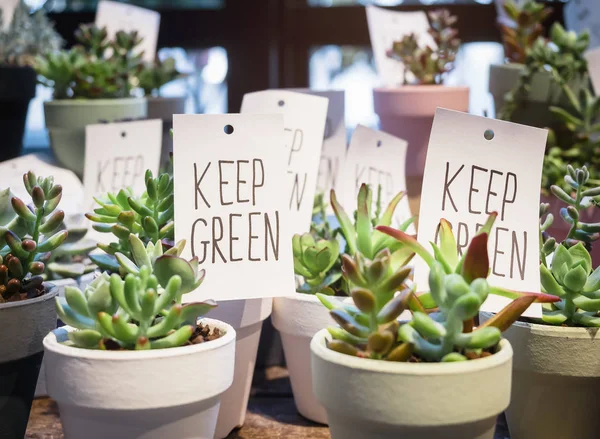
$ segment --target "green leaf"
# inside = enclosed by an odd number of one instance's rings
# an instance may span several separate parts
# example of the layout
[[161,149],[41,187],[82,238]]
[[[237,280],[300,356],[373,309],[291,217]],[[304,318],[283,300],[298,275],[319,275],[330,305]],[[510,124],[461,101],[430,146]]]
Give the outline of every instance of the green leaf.
[[217,303],[212,300],[206,300],[208,301],[200,302],[190,303],[183,306],[182,311],[181,317],[183,322],[186,323],[196,325],[198,318],[208,313],[213,309],[217,307]]
[[435,340],[444,337],[446,334],[446,328],[441,324],[437,322],[430,318],[427,314],[419,312],[415,312],[412,319],[410,323],[424,338]]
[[373,255],[372,248],[372,225],[370,217],[370,203],[371,201],[370,192],[367,185],[363,183],[360,188],[357,201],[357,217],[356,221],[357,247],[358,251],[371,259]]
[[575,268],[568,270],[563,280],[564,285],[570,290],[574,292],[580,292],[583,288],[587,280],[587,273],[584,267],[578,264]]
[[134,234],[130,234],[128,239],[132,255],[137,267],[147,266],[148,268],[152,268],[152,264],[144,244],[138,236]]
[[599,266],[590,274],[583,289],[583,291],[587,293],[599,290],[600,288],[600,266]]
[[334,190],[331,190],[330,197],[331,204],[337,219],[340,225],[341,230],[345,240],[348,247],[348,254],[353,255],[357,252],[356,231],[354,226],[338,201]]
[[541,284],[545,292],[554,295],[561,297],[565,297],[565,292],[558,282],[556,280],[551,272],[544,264],[540,264],[540,276]]
[[180,328],[168,336],[154,341],[150,341],[151,349],[161,349],[181,346],[187,342],[193,333],[193,329],[191,325],[187,325]]
[[487,245],[488,243],[488,233],[483,233],[475,236],[471,241],[466,252],[462,266],[462,275],[467,282],[469,283],[478,278],[487,278],[490,270]]
[[405,195],[405,192],[401,191],[391,200],[386,209],[381,217],[379,223],[376,225],[390,226],[393,218],[394,213],[399,203]]
[[391,236],[402,243],[411,250],[422,258],[427,264],[431,268],[435,260],[433,256],[413,237],[399,230],[386,226],[378,226],[377,230],[390,236]]
[[102,339],[102,334],[96,330],[88,329],[82,329],[84,330],[70,331],[67,333],[68,337],[76,346],[87,349],[91,349],[98,348],[100,340]]
[[[457,244],[450,224],[446,219],[441,219],[439,227],[439,236],[440,242],[439,251],[445,262],[451,270],[446,272],[448,273],[453,272],[458,263]],[[440,258],[436,258],[441,262]]]

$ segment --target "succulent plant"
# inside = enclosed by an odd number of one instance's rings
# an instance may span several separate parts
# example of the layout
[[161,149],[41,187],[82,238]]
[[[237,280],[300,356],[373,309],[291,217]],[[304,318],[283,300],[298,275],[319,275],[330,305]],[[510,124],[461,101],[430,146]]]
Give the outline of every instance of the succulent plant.
[[310,231],[311,235],[316,239],[330,240],[336,236],[337,231],[332,228],[327,215],[327,204],[325,201],[324,193],[320,192],[315,194]]
[[120,266],[114,255],[120,253],[129,258],[133,257],[130,242],[130,234],[137,235],[144,244],[152,241],[155,245],[161,240],[174,240],[174,209],[173,178],[167,174],[162,174],[154,179],[152,172],[148,170],[145,175],[146,190],[139,196],[134,196],[129,189],[121,189],[118,194],[108,193],[103,197],[94,199],[100,207],[85,216],[94,223],[92,227],[96,230],[103,233],[112,233],[118,240],[108,245],[99,243],[98,247],[107,254],[101,255],[90,255],[93,262],[103,269],[114,272],[119,271]]
[[142,53],[136,53],[135,50],[142,40],[136,31],[128,32],[118,31],[113,39],[109,39],[106,29],[91,25],[81,25],[75,33],[75,37],[79,44],[72,49],[38,57],[35,64],[35,69],[41,77],[41,82],[49,86],[54,86],[54,99],[83,98],[89,99],[120,98],[130,97],[133,89],[137,84],[137,77],[142,67]]
[[[295,234],[292,241],[295,274],[301,277],[304,281],[297,290],[298,292],[314,294],[322,291],[339,280],[341,276],[341,272],[333,269],[339,260],[339,242],[334,238],[330,240],[321,239],[317,240],[309,233],[301,235]],[[333,289],[327,289],[325,294],[334,294]]]
[[66,287],[65,298],[56,298],[57,311],[59,319],[79,330],[69,332],[68,337],[75,347],[90,349],[109,349],[134,350],[171,348],[202,341],[195,338],[201,327],[197,323],[198,318],[214,308],[216,304],[212,300],[181,305],[182,295],[189,291],[185,286],[192,284],[198,287],[203,278],[203,273],[198,272],[197,258],[189,262],[179,257],[166,255],[156,259],[154,272],[147,266],[142,266],[137,274],[128,274],[124,280],[117,274],[108,275],[104,273],[92,282],[83,293],[75,287]]
[[519,6],[514,0],[508,0],[503,4],[503,8],[511,22],[510,24],[499,23],[504,45],[505,55],[510,62],[521,63],[525,62],[527,51],[531,49],[533,45],[538,38],[543,36],[544,30],[543,22],[547,19],[552,12],[552,8],[546,6],[533,0],[527,0]]
[[42,275],[46,265],[40,261],[40,256],[53,251],[63,243],[69,234],[65,231],[58,231],[64,217],[64,211],[56,210],[62,195],[62,186],[54,184],[53,177],[44,178],[36,177],[34,173],[30,171],[22,177],[26,189],[32,199],[32,203],[28,205],[19,198],[12,196],[10,202],[15,216],[6,224],[0,227],[0,302],[18,300],[39,296],[45,292]]
[[[417,37],[414,33],[405,36],[399,41],[394,42],[387,54],[390,58],[395,59],[403,63],[405,70],[404,83],[427,84],[441,84],[446,76],[454,67],[454,63],[461,41],[457,38],[458,32],[453,26],[457,22],[457,17],[450,14],[447,8],[428,12],[430,24],[429,32],[436,45],[436,49],[430,46],[420,47]],[[412,74],[411,78],[407,77],[406,70]]]
[[[574,83],[586,86],[588,65],[584,55],[589,45],[590,38],[589,33],[585,31],[578,35],[573,31],[567,31],[558,23],[554,23],[551,29],[549,42],[540,36],[527,51],[523,70],[516,85],[510,92],[506,94],[504,106],[498,112],[498,118],[510,121],[515,110],[526,105],[527,98],[531,85],[534,76],[539,73],[546,74],[550,71],[550,77],[559,92],[562,84]],[[549,105],[556,104],[563,94],[558,92],[555,96],[550,96]]]
[[162,62],[160,59],[156,59],[154,63],[148,63],[144,65],[140,72],[138,77],[139,81],[139,86],[144,92],[145,96],[159,96],[161,87],[172,81],[173,81],[183,76],[176,68],[175,58],[168,58]]
[[7,29],[3,31],[5,17],[2,16],[2,9],[0,9],[0,64],[4,64],[20,66],[33,66],[36,56],[54,52],[60,49],[63,43],[62,39],[55,30],[53,25],[47,18],[43,8],[30,15],[28,6],[21,0],[15,7],[12,19]]

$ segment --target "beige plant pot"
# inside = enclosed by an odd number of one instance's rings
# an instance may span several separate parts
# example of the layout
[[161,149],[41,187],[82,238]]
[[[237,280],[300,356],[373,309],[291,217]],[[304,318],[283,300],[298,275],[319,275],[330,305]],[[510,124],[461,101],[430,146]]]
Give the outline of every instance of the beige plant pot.
[[[407,141],[408,145],[406,164],[406,174],[408,179],[422,179],[424,170],[430,133],[436,109],[440,107],[464,112],[468,112],[469,106],[469,87],[454,87],[439,85],[417,85],[415,86],[403,86],[395,88],[377,88],[373,90],[375,112],[379,117],[381,130]],[[420,192],[420,183],[417,190]]]
[[502,339],[499,351],[491,356],[471,361],[450,363],[401,363],[353,357],[330,350],[326,346],[326,341],[331,338],[325,329],[316,334],[311,343],[313,382],[313,388],[317,398],[326,407],[332,439],[389,439],[393,438],[412,439],[493,439],[497,417],[509,404],[513,352],[508,341]]
[[69,99],[48,101],[44,103],[45,120],[46,126],[49,132],[51,148],[59,164],[73,171],[81,178],[84,170],[85,140],[85,127],[90,124],[95,124],[103,122],[113,122],[117,120],[146,118],[147,114],[147,100],[143,98],[125,98],[123,99]]

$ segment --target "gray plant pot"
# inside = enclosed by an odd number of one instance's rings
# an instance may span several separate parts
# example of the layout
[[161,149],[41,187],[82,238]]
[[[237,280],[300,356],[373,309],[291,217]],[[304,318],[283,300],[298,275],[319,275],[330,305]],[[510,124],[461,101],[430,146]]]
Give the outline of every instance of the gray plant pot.
[[[557,105],[568,108],[570,105],[567,99],[563,94],[560,87],[553,82],[550,73],[536,73],[532,79],[530,92],[524,105],[514,111],[512,121],[523,124],[543,128],[551,126],[555,118],[550,111],[550,106]],[[489,91],[494,99],[496,117],[505,103],[505,95],[516,86],[525,65],[514,63],[490,66]],[[571,83],[570,85],[575,93],[579,93],[580,83]]]
[[168,163],[170,154],[173,148],[172,138],[170,134],[174,114],[185,114],[185,108],[186,96],[182,96],[180,97],[148,97],[148,119],[161,119],[163,122],[163,135],[160,165],[162,169]]
[[46,126],[49,132],[52,150],[59,164],[73,171],[81,178],[83,175],[85,147],[85,129],[86,125],[104,122],[112,122],[124,119],[138,119],[147,117],[147,100],[143,98],[125,98],[121,99],[89,99],[57,100],[49,101],[44,104]]

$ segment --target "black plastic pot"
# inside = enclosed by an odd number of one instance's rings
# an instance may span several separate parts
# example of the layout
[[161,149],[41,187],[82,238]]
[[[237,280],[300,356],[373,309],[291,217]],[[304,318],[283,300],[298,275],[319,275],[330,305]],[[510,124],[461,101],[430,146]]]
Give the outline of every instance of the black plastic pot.
[[19,156],[21,153],[26,120],[30,100],[35,96],[37,76],[34,70],[29,67],[20,67],[0,65],[0,133],[2,133],[2,141],[0,144],[0,161],[7,160]]

